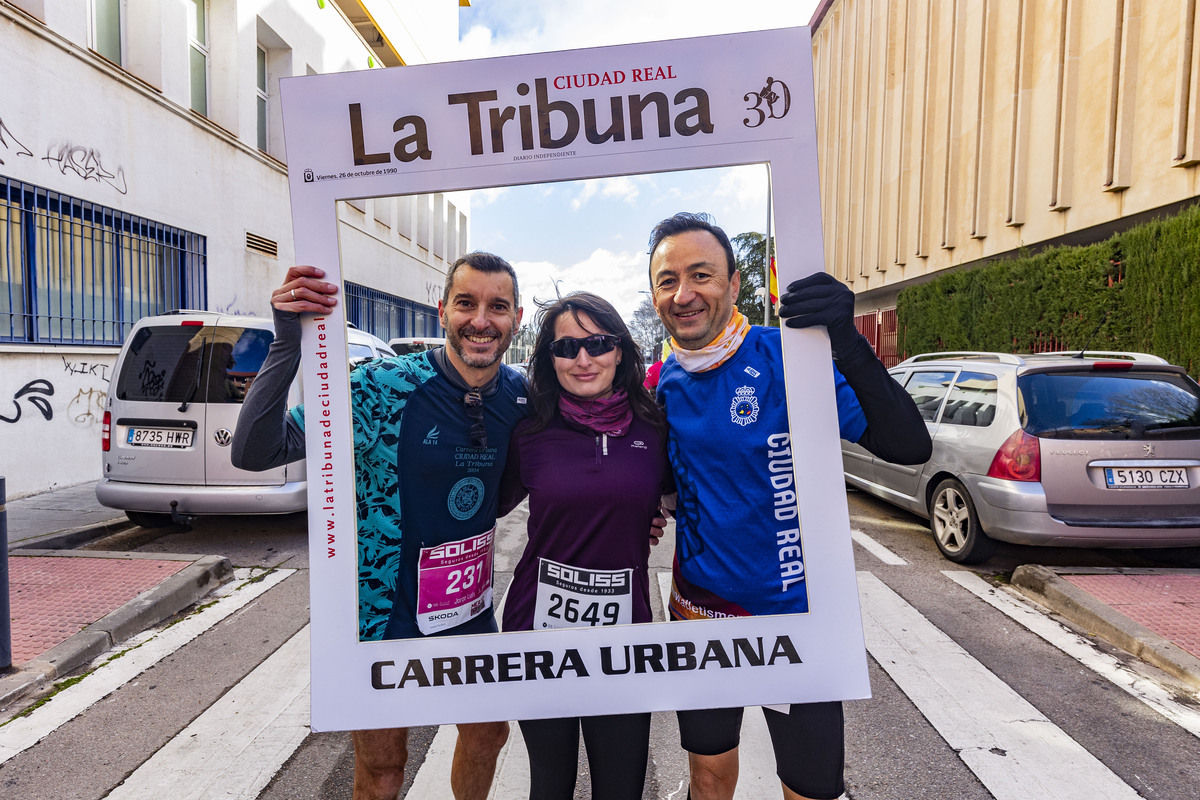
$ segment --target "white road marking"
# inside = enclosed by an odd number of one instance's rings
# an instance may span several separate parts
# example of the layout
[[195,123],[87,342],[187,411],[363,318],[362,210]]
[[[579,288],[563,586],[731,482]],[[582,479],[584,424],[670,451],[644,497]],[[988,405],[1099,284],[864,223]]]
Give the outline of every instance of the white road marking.
[[929,621],[869,571],[858,573],[864,632],[869,652],[997,800],[1024,800],[1030,797],[1053,797],[1057,800],[1134,799],[1140,795]]
[[[867,649],[998,800],[1043,796],[1064,800],[1137,798],[1137,793],[872,574],[858,572]],[[198,800],[213,798],[255,798],[308,734],[308,628],[304,628],[143,765],[109,796],[115,800],[139,800],[167,796]],[[247,585],[170,628],[147,635],[140,646],[103,665],[32,714],[0,728],[0,764],[25,749],[91,705],[283,580],[292,571],[276,571],[258,583]],[[952,580],[1130,692],[1194,734],[1200,735],[1200,714],[1170,701],[1160,688],[1139,677],[1041,613],[1005,596],[970,572],[945,571]],[[740,752],[741,774],[735,800],[777,799],[780,793],[773,754],[760,708],[746,709]],[[439,729],[409,796],[450,800],[449,775],[457,729],[451,724]],[[516,725],[500,758],[491,796],[497,800],[527,796],[529,781],[527,753]],[[670,572],[658,573],[658,588],[666,604],[670,588]]]
[[988,583],[974,573],[957,570],[944,570],[943,574],[1046,641],[1194,735],[1200,738],[1200,710],[1176,701],[1174,695],[1150,679],[1130,669],[1113,656],[1103,652],[1086,638],[1073,632],[1032,605],[1018,600]]
[[164,796],[179,800],[213,800],[217,798],[254,800],[309,733],[309,629],[307,625],[176,736],[108,795],[109,800],[158,800]]
[[[458,731],[455,725],[444,725],[439,728],[408,793],[409,797],[433,800],[454,800],[450,785],[451,764]],[[528,797],[530,782],[527,753],[519,729],[513,722],[508,740],[498,757],[496,773],[491,790],[488,796],[489,800],[496,800]]]
[[[740,761],[739,781],[733,800],[778,800],[781,790],[775,771],[774,755],[761,708],[746,708],[739,751]],[[454,800],[450,788],[450,769],[457,736],[455,725],[442,725],[435,737],[409,791],[409,796],[432,800]],[[499,756],[496,775],[488,800],[511,800],[528,797],[530,782],[528,755],[517,723],[512,723],[509,739]]]
[[669,614],[667,610],[669,607],[669,601],[672,582],[672,574],[670,570],[663,570],[656,575],[661,600],[664,611],[664,618],[657,621],[664,621]]
[[[757,707],[747,707],[744,713],[739,750],[739,779],[733,800],[778,800],[781,794],[781,785],[777,776],[774,752],[761,708]],[[668,607],[672,580],[670,569],[657,573],[658,586],[664,610]]]
[[[774,755],[761,708],[746,708],[739,751],[740,759],[740,775],[734,800],[778,800],[781,790],[775,771]],[[455,725],[443,725],[436,734],[409,792],[409,796],[432,800],[453,800],[449,784],[450,771],[457,734]],[[488,800],[509,800],[528,796],[530,778],[527,752],[518,725],[514,722],[511,727],[509,739],[499,757],[496,775]],[[657,574],[658,589],[665,609],[668,603],[671,581],[670,570]]]
[[[0,764],[4,763],[35,744],[61,726],[141,673],[251,602],[292,574],[296,570],[276,570],[265,575],[258,571],[237,570],[235,579],[215,592],[219,599],[200,611],[167,628],[147,632],[120,645],[116,657],[110,655],[102,656],[103,662],[77,683],[56,694],[46,703],[30,712],[27,716],[14,719],[0,728]],[[254,571],[262,578],[250,584]]]
[[851,530],[851,536],[854,541],[885,564],[897,566],[907,565],[908,562],[860,530]]
[[781,783],[776,773],[775,757],[762,709],[758,707],[747,707],[744,712],[739,749],[739,777],[733,800],[778,800],[782,795]]

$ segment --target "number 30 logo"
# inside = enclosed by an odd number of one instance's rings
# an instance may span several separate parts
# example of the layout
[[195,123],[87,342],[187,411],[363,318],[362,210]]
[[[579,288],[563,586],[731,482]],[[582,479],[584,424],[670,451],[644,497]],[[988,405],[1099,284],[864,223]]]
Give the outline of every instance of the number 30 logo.
[[743,120],[745,126],[752,128],[758,127],[768,119],[780,119],[786,116],[790,108],[790,91],[786,84],[769,76],[763,88],[757,92],[750,92],[744,95],[744,100],[753,104],[746,109],[752,114]]

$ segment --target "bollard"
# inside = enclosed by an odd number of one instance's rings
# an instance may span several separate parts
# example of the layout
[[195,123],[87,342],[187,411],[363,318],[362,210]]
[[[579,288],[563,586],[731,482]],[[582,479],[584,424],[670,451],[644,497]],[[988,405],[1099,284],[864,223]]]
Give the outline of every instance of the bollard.
[[8,559],[8,539],[6,509],[6,479],[0,475],[0,675],[12,667],[11,625]]

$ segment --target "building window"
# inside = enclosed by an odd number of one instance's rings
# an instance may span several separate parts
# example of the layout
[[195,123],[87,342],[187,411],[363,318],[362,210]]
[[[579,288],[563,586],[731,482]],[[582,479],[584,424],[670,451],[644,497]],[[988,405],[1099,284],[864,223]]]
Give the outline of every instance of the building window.
[[202,236],[25,183],[0,176],[0,341],[34,343],[119,344],[139,318],[178,308],[204,308],[206,304],[206,239]]
[[345,290],[347,320],[361,330],[367,331],[386,341],[398,337],[438,337],[442,335],[436,308],[428,306],[374,289],[346,281]]
[[122,20],[121,7],[124,0],[93,0],[92,6],[93,38],[93,50],[117,65],[122,65]]
[[259,45],[256,49],[256,62],[257,144],[258,149],[265,152],[268,150],[268,102],[267,51]]
[[188,12],[189,63],[191,102],[192,110],[207,116],[208,112],[208,72],[209,44],[207,26],[207,0],[187,0]]

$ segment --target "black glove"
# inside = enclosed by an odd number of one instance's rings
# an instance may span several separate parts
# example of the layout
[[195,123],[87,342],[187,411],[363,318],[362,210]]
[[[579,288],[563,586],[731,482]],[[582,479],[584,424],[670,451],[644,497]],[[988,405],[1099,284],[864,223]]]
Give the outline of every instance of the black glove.
[[781,297],[778,313],[787,326],[795,328],[822,326],[827,328],[833,352],[847,353],[856,343],[860,336],[853,322],[854,294],[850,289],[827,273],[819,272],[789,284],[786,293]]

